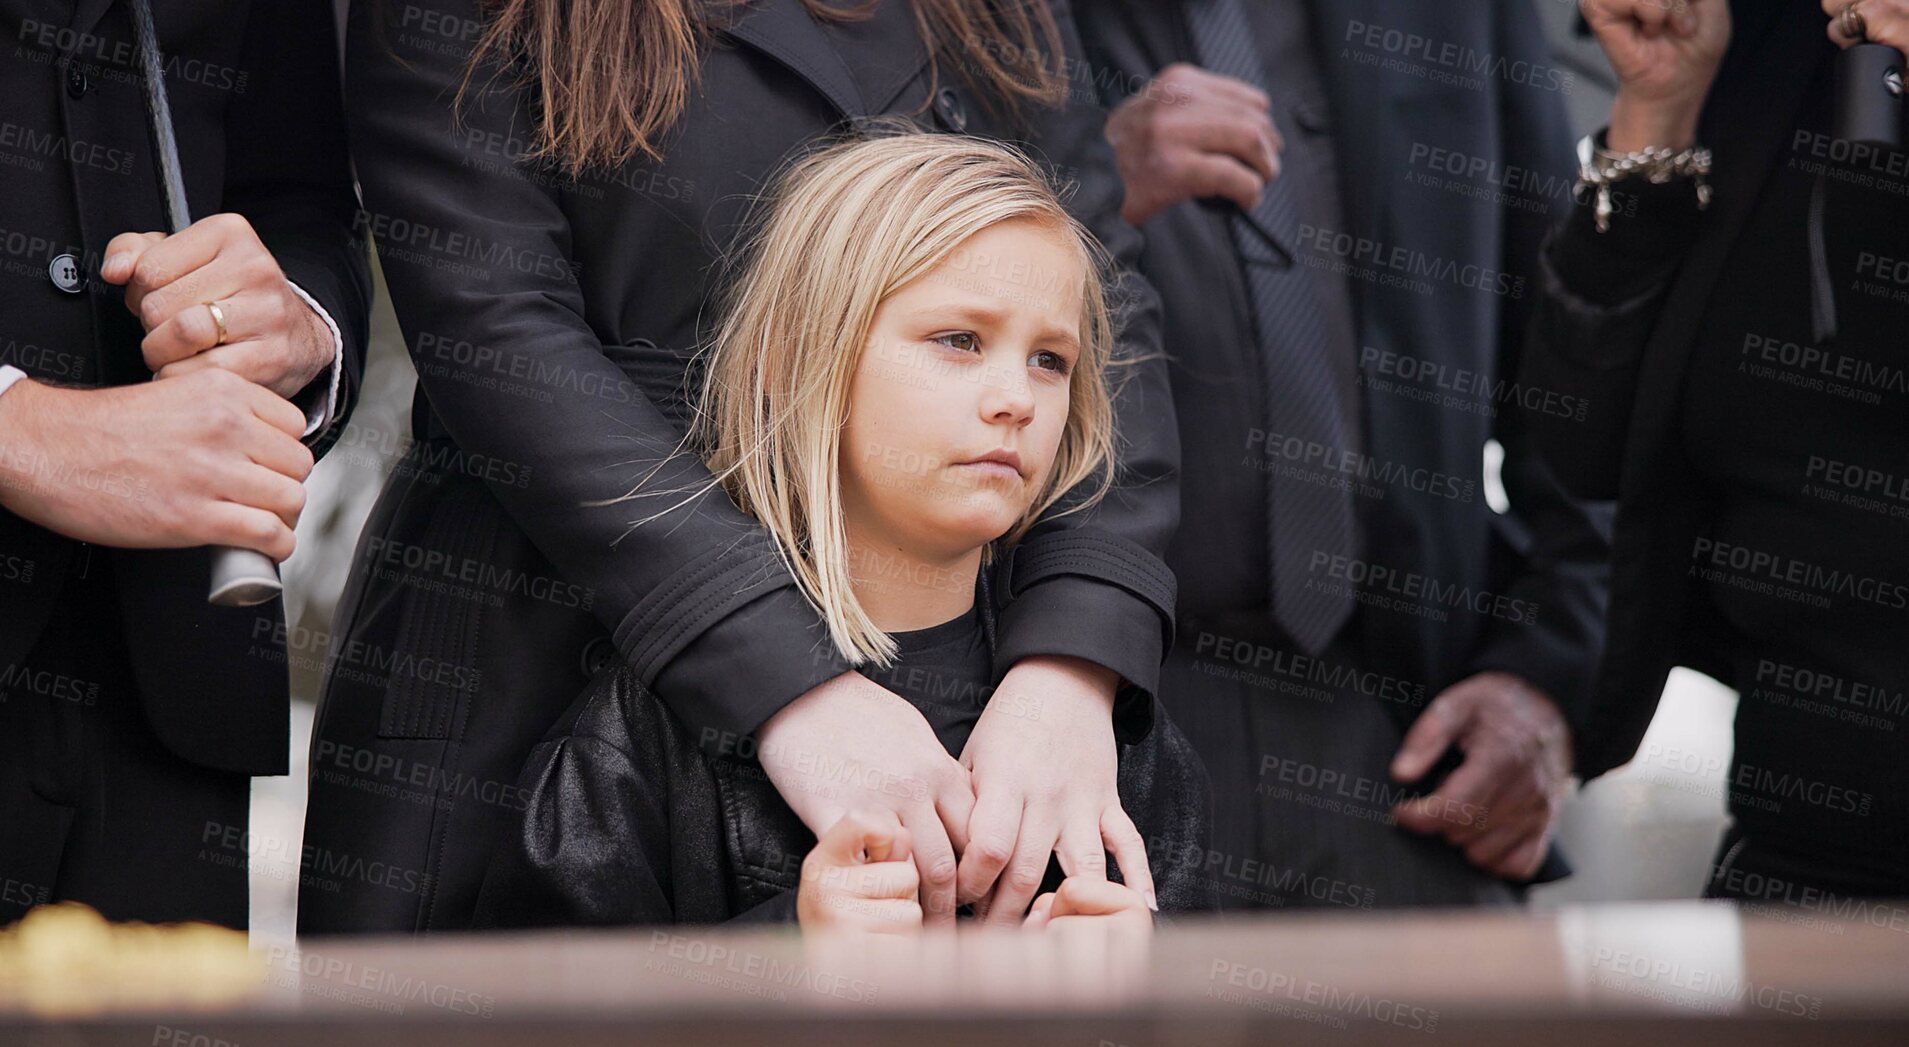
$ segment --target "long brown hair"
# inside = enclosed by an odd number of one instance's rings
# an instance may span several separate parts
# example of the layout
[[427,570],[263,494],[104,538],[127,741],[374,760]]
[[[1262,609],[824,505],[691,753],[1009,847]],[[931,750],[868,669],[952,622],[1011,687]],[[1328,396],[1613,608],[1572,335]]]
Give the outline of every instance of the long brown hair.
[[[661,161],[661,139],[682,113],[699,75],[701,47],[720,14],[746,5],[747,0],[484,0],[490,13],[457,95],[461,106],[474,74],[487,61],[520,71],[520,87],[536,97],[534,136],[525,159],[554,162],[573,175],[587,168],[619,165],[639,155]],[[1026,104],[1059,105],[1066,91],[1061,35],[1045,0],[911,0],[922,41],[931,58],[931,81],[938,82],[940,59],[949,57],[987,104],[1017,118]],[[847,21],[865,19],[880,0],[867,0],[855,7],[832,7],[823,0],[802,0],[816,18]]]

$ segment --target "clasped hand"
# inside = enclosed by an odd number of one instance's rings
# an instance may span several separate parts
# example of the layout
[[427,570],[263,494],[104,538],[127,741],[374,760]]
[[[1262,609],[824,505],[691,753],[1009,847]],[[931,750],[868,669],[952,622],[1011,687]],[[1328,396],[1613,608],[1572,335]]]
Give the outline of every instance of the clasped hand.
[[[771,719],[759,733],[761,763],[784,798],[819,838],[840,827],[827,867],[858,864],[849,856],[868,852],[870,820],[892,816],[897,826],[875,849],[882,865],[910,864],[921,924],[951,925],[958,904],[973,903],[983,922],[1010,925],[1025,921],[1053,854],[1070,880],[1107,882],[1107,852],[1111,851],[1126,884],[1115,893],[1078,884],[1035,910],[1040,923],[1066,915],[1125,910],[1123,899],[1148,907],[1155,901],[1144,840],[1120,805],[1111,712],[1115,680],[1112,672],[1078,659],[1042,656],[1017,662],[996,689],[958,760],[946,752],[917,708],[857,673],[847,673],[805,694]],[[886,870],[871,878],[890,900],[905,876]],[[892,917],[902,906],[855,906]],[[817,781],[817,767],[839,769]],[[840,906],[815,911],[844,912]]]

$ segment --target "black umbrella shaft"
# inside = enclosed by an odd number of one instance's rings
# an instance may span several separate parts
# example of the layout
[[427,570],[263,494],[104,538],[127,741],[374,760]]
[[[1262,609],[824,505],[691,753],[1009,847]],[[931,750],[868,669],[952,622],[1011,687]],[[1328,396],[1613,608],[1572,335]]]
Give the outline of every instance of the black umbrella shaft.
[[164,77],[164,67],[159,49],[149,0],[130,0],[136,41],[143,78],[143,87],[155,159],[171,232],[178,232],[192,223],[184,185],[183,175]]

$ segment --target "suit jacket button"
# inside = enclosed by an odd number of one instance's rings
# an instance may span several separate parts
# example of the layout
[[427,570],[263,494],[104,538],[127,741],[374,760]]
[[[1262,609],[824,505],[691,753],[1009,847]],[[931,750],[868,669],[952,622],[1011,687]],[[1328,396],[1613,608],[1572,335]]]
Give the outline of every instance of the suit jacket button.
[[950,87],[943,87],[937,92],[934,102],[934,106],[938,115],[949,129],[958,133],[966,130],[968,120],[964,105],[958,92]]
[[81,100],[91,87],[90,80],[77,65],[73,63],[69,68],[67,83],[67,92],[69,97],[74,100]]
[[85,285],[85,279],[81,272],[77,259],[72,254],[62,254],[53,258],[48,266],[49,277],[53,284],[62,291],[70,293],[80,293]]
[[604,637],[597,637],[587,643],[582,652],[580,667],[586,679],[594,677],[599,672],[616,661],[618,653],[612,641]]

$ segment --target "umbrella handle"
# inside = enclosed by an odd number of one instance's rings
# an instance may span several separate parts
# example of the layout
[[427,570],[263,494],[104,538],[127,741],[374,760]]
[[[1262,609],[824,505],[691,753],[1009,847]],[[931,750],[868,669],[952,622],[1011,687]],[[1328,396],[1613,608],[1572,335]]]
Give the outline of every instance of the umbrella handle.
[[225,607],[250,607],[267,602],[280,594],[282,586],[274,561],[251,549],[222,547],[213,549],[209,603]]

